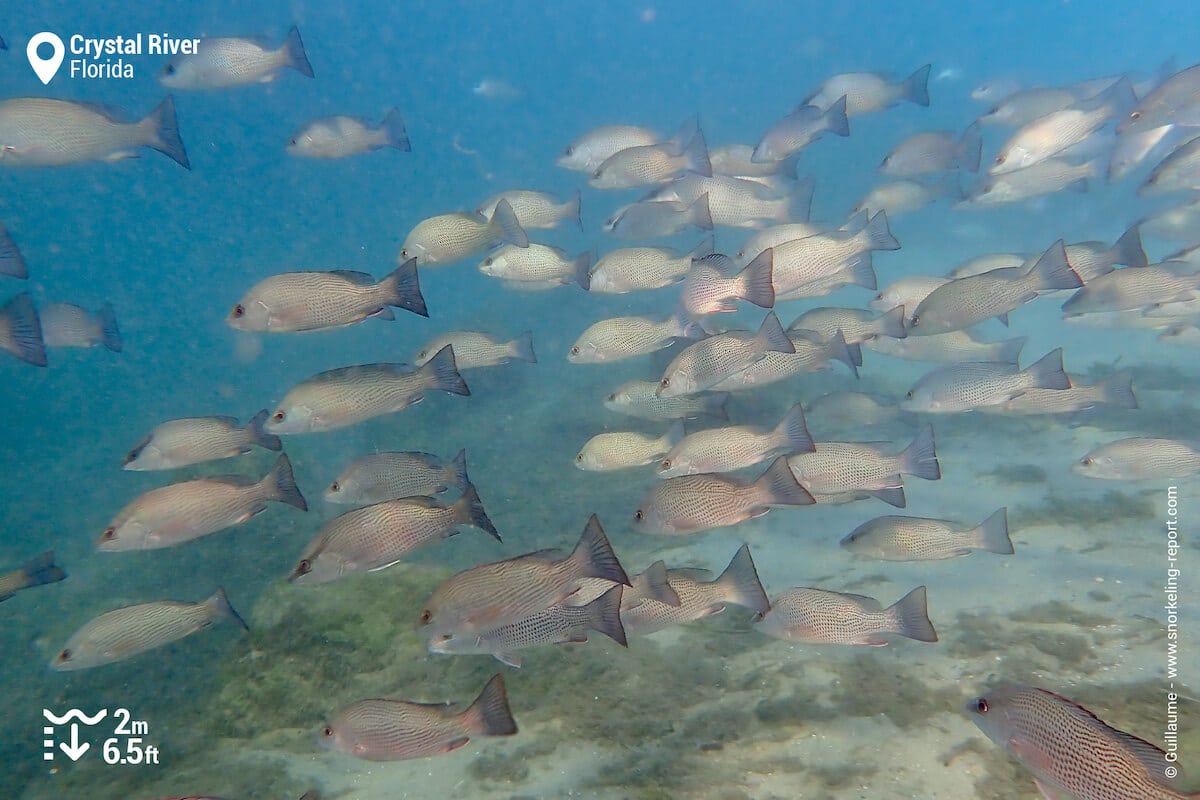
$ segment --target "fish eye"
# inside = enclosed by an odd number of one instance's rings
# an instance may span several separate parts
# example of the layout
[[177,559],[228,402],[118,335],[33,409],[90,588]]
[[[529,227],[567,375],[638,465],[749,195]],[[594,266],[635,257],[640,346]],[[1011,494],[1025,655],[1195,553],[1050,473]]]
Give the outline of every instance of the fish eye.
[[905,395],[906,399],[912,399],[914,395],[914,391],[910,390]]
[[640,522],[644,519],[644,514],[642,510],[638,509],[635,513],[635,521]]
[[608,395],[607,400],[610,402],[615,402],[617,398],[616,394],[615,393]]
[[669,470],[671,468],[672,464],[671,460],[665,458],[661,463],[661,469],[665,470]]
[[409,253],[407,248],[402,248],[401,253],[401,257],[406,259],[411,257]]
[[338,481],[334,481],[330,486],[330,492],[337,492],[341,489],[340,485]]
[[422,359],[426,357],[428,351],[423,349],[417,354],[417,358]]
[[115,527],[108,527],[103,531],[102,535],[102,539],[107,541],[115,538]]
[[286,417],[286,413],[282,410],[277,410],[272,416],[272,420],[277,423],[283,422]]
[[584,457],[582,453],[582,452],[578,454],[577,453],[576,459],[575,457],[576,462],[582,463]]
[[670,377],[664,377],[660,382],[660,386],[663,388],[668,388],[670,385]]
[[981,697],[976,700],[974,704],[975,710],[979,713],[984,714],[989,711],[989,705],[986,699]]
[[64,649],[59,653],[58,660],[62,662],[69,661],[72,657],[72,651],[69,649]]
[[602,173],[602,169],[598,168],[592,173],[592,178],[600,178]]
[[910,325],[911,327],[915,327],[919,325],[920,321],[920,317],[918,315],[914,315],[911,320]]
[[432,619],[432,612],[427,609],[422,611],[420,619],[422,624],[429,624]]
[[164,75],[173,75],[176,70],[174,64],[167,64],[164,69]]
[[312,562],[308,559],[302,559],[298,564],[296,570],[298,574],[303,575],[308,574],[312,569]]
[[572,346],[570,350],[570,354],[573,355],[579,355],[580,353],[580,348],[577,346]]
[[242,304],[238,304],[233,307],[232,312],[232,316],[236,318],[240,318],[244,316],[245,312],[245,308]]
[[571,146],[567,146],[564,151],[564,155],[569,156],[574,155],[574,148]]
[[490,255],[483,260],[483,266],[491,266],[494,262],[493,258]]
[[322,735],[325,737],[330,737],[334,735],[334,732],[331,726],[325,725],[322,730]]
[[1090,457],[1085,457],[1081,459],[1081,464],[1085,466],[1090,466],[1094,463],[1094,459]]
[[1136,110],[1130,113],[1130,120],[1139,120],[1142,116],[1142,112]]
[[1005,163],[1006,159],[1006,154],[998,154],[995,158],[995,164],[1001,164]]

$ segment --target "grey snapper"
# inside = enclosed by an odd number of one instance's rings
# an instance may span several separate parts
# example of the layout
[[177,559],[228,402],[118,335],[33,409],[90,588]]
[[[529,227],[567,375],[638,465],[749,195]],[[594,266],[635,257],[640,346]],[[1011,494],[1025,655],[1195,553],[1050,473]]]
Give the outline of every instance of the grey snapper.
[[263,427],[269,413],[263,408],[243,427],[235,417],[226,416],[183,418],[168,421],[155,426],[122,460],[123,469],[133,471],[160,470],[173,469],[214,460],[224,459],[247,454],[256,446],[275,451],[283,449],[279,437],[266,432]]
[[189,90],[219,89],[273,81],[278,78],[282,69],[291,68],[310,78],[315,76],[305,51],[298,29],[293,25],[279,47],[273,49],[263,40],[237,37],[217,38],[204,38],[200,40],[196,53],[178,56],[165,65],[158,81],[166,87]]
[[360,117],[341,115],[322,117],[308,122],[289,139],[285,149],[290,155],[307,158],[322,159],[340,159],[381,149],[388,148],[403,152],[411,152],[411,145],[401,112],[395,108],[391,108],[377,125]]
[[867,596],[808,588],[792,588],[772,600],[770,610],[761,616],[755,627],[767,635],[794,642],[870,646],[886,646],[892,636],[901,636],[923,642],[937,642],[938,636],[928,617],[926,587],[919,586],[886,609],[875,599]]

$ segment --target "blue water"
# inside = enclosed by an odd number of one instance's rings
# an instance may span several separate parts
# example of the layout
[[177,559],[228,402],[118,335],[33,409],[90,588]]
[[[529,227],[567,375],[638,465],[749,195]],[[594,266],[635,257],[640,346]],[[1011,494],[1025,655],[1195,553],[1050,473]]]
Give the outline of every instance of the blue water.
[[[499,190],[528,187],[569,196],[587,177],[554,167],[554,158],[571,139],[600,124],[635,123],[667,132],[697,112],[710,145],[751,142],[830,74],[873,69],[900,77],[932,62],[929,109],[907,104],[852,120],[852,137],[818,141],[799,163],[817,181],[813,218],[836,223],[879,178],[874,168],[897,141],[920,130],[962,129],[986,108],[968,98],[972,87],[995,77],[1053,86],[1123,72],[1146,78],[1169,56],[1191,64],[1200,9],[1195,3],[926,3],[394,4],[215,3],[167,14],[120,4],[47,2],[9,7],[0,27],[0,97],[41,96],[109,104],[139,118],[160,102],[159,57],[133,57],[135,80],[37,82],[23,56],[32,33],[261,35],[277,43],[291,24],[299,26],[316,79],[287,70],[272,84],[174,95],[191,171],[148,149],[133,160],[50,169],[0,170],[0,215],[30,266],[28,286],[3,277],[2,296],[28,288],[38,303],[114,304],[125,352],[53,350],[48,370],[0,357],[0,472],[7,486],[0,569],[52,548],[71,578],[0,604],[0,798],[136,798],[209,793],[234,798],[285,798],[316,787],[341,797],[765,797],[1033,797],[1032,784],[962,718],[957,704],[992,679],[1027,680],[1088,699],[1101,716],[1148,739],[1158,735],[1158,701],[1124,705],[1110,688],[1160,679],[1155,621],[1162,485],[1099,486],[1070,472],[1070,462],[1115,433],[1193,436],[1198,383],[1195,351],[1158,344],[1152,331],[1094,331],[1064,326],[1051,299],[1015,313],[1012,334],[988,322],[986,336],[1030,335],[1022,364],[1061,344],[1070,372],[1116,363],[1144,369],[1145,406],[1165,413],[1081,429],[1064,423],[935,418],[944,481],[909,481],[909,513],[978,521],[998,505],[1041,507],[1047,496],[1065,498],[1057,518],[1029,514],[1014,557],[929,565],[852,562],[835,544],[852,527],[889,509],[871,503],[783,512],[685,541],[648,539],[630,530],[632,508],[654,480],[647,471],[599,476],[569,467],[577,448],[601,430],[656,428],[606,412],[600,400],[626,379],[656,377],[662,357],[596,367],[567,365],[564,354],[586,324],[611,315],[669,311],[673,292],[594,297],[573,289],[516,293],[475,272],[474,260],[420,273],[431,320],[406,315],[327,333],[266,337],[253,358],[223,317],[251,284],[281,270],[345,268],[388,273],[409,229],[430,215],[473,208]],[[452,454],[461,447],[504,546],[471,532],[419,553],[408,577],[426,587],[450,570],[572,541],[596,511],[631,573],[657,559],[718,569],[748,540],[770,595],[797,584],[868,593],[888,602],[926,582],[943,644],[854,651],[793,647],[748,633],[744,614],[621,650],[608,643],[558,649],[505,674],[520,736],[476,743],[445,758],[379,767],[317,750],[312,735],[324,717],[359,696],[468,700],[499,666],[481,657],[442,658],[380,643],[410,635],[419,599],[396,578],[372,575],[310,592],[281,583],[307,539],[336,512],[319,494],[348,460],[377,448]],[[540,363],[467,373],[471,398],[437,396],[396,416],[284,442],[312,510],[275,507],[243,527],[174,549],[111,556],[92,550],[98,532],[134,496],[171,480],[232,471],[257,478],[271,464],[267,454],[170,473],[123,473],[120,459],[157,422],[182,416],[254,414],[313,373],[347,364],[406,360],[432,335],[461,327],[512,336],[531,328]],[[902,250],[876,255],[881,286],[907,274],[940,274],[978,253],[1041,251],[1053,241],[1115,240],[1130,222],[1182,198],[1136,198],[1137,175],[1120,185],[993,210],[955,211],[943,203],[893,222]],[[224,626],[127,662],[89,671],[56,674],[44,666],[74,629],[99,613],[129,602],[204,599],[220,584],[252,626],[250,638]],[[149,721],[160,767],[42,761],[41,709],[125,707]],[[291,158],[282,145],[308,119],[335,113],[378,119],[392,105],[404,112],[413,152],[384,151],[330,163]],[[772,424],[793,401],[856,385],[841,369],[734,399],[734,422]],[[601,254],[618,246],[599,225],[638,192],[603,193],[583,187],[584,227],[534,232],[534,240]],[[925,368],[868,353],[861,386],[898,397]],[[1113,488],[1151,507],[1114,521],[1071,518]],[[279,691],[224,728],[214,716],[236,715],[239,682],[270,671]],[[1081,662],[1020,655],[1028,637],[1085,642],[1096,651]],[[374,639],[372,657],[357,662],[355,637],[321,628],[357,605]],[[1058,622],[1011,619],[1022,608],[1054,600],[1079,612]],[[912,429],[818,431],[819,438],[909,440]],[[784,324],[810,306],[866,303],[863,289],[781,309]],[[487,76],[509,82],[522,96],[493,101],[471,92]],[[989,483],[997,466],[1039,466],[1033,483]],[[919,677],[920,717],[903,726],[888,711],[914,704],[903,676]],[[721,229],[716,249],[736,253],[748,232]],[[312,646],[288,656],[281,618]],[[660,243],[688,250],[701,236],[690,232]],[[1152,260],[1175,246],[1147,239]],[[1005,134],[988,129],[984,160]],[[399,607],[364,599],[386,589]],[[830,697],[857,694],[867,710]],[[866,739],[881,755],[850,750]],[[968,754],[939,760],[966,741]]]

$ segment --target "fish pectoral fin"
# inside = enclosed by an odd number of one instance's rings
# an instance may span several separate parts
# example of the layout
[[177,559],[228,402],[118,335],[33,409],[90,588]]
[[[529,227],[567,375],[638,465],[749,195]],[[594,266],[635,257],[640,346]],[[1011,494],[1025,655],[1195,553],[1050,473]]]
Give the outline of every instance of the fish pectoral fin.
[[1040,793],[1045,800],[1071,800],[1068,796],[1062,794],[1057,790],[1046,785],[1036,778],[1034,778],[1034,782]]
[[128,159],[133,159],[140,158],[140,154],[134,151],[117,151],[105,157],[104,161],[111,163]]
[[466,745],[470,741],[469,737],[460,737],[447,743],[442,752],[450,752]]
[[366,572],[377,572],[386,569],[399,563],[402,559],[397,558],[385,564],[369,568]]
[[395,320],[395,315],[389,307],[383,306],[372,311],[365,316],[368,317],[374,317],[385,320]]
[[749,509],[747,512],[748,516],[747,519],[753,519],[765,515],[770,511],[770,507],[766,506],[762,506]]
[[497,660],[506,665],[516,668],[520,668],[522,665],[522,661],[520,657],[514,654],[508,653],[494,653],[493,657]]
[[239,525],[244,523],[266,510],[266,505],[261,505],[263,506],[249,510],[237,518],[234,524]]
[[6,594],[0,595],[0,602],[2,602],[9,599],[13,597],[14,595],[13,593],[10,593]]

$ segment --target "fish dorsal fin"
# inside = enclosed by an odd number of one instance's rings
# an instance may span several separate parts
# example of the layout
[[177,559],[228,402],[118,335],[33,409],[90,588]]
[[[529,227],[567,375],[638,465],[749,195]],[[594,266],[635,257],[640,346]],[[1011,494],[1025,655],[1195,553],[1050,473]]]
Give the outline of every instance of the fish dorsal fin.
[[329,270],[330,274],[339,276],[359,285],[375,285],[377,282],[372,275],[360,271],[341,269]]

